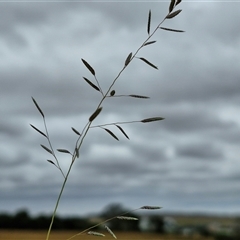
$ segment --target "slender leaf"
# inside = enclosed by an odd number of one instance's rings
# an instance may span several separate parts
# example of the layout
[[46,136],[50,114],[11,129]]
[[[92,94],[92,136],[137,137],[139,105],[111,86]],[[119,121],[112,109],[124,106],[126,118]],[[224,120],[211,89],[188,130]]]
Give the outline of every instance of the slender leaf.
[[34,98],[32,96],[32,99],[35,105],[42,116],[44,118],[45,117],[42,110],[41,109]]
[[153,210],[157,210],[162,208],[163,207],[153,206],[143,206],[139,209]]
[[131,60],[132,56],[132,51],[128,56],[125,61],[125,66],[127,66]]
[[112,137],[119,141],[119,140],[113,132],[106,128],[102,128],[109,133]]
[[81,135],[76,129],[72,127],[71,129],[73,130],[73,133],[74,131],[77,135],[81,136]]
[[113,236],[116,240],[118,238],[116,236],[109,227],[105,225],[106,230],[112,235],[112,238]]
[[153,118],[148,118],[141,120],[142,123],[146,123],[151,122],[164,120],[166,118],[158,117],[151,117]]
[[146,42],[143,46],[145,46],[155,43],[157,41],[148,41],[150,42]]
[[31,124],[30,125],[31,127],[41,134],[45,137],[47,138],[47,135],[45,134],[37,128]]
[[86,234],[91,235],[104,237],[105,235],[101,233],[93,231],[90,231]]
[[56,150],[62,153],[66,153],[71,154],[68,150],[64,149],[58,149]]
[[123,128],[118,125],[115,126],[118,127],[118,128],[124,135],[127,139],[129,139],[128,134],[127,136],[126,132],[122,129]]
[[151,20],[151,10],[149,10],[148,21],[147,29],[147,33],[150,34],[150,30]]
[[102,107],[98,108],[89,118],[90,123],[91,122],[99,115],[102,110]]
[[159,68],[144,58],[140,57],[142,58],[138,58],[140,59],[152,67],[156,69],[157,69]]
[[172,12],[173,8],[174,10],[175,0],[171,0],[169,7],[169,13]]
[[170,19],[178,15],[182,10],[180,9],[181,10],[177,10],[171,13],[166,16],[167,19]]
[[95,76],[95,70],[91,67],[89,63],[83,59],[81,59],[84,64],[93,75]]
[[110,96],[114,96],[115,94],[115,90],[113,90],[110,92]]
[[149,99],[151,97],[139,95],[130,94],[132,95],[128,95],[131,97],[145,99]]
[[173,29],[169,28],[161,27],[160,28],[167,31],[180,32],[184,32],[186,31]]
[[91,86],[98,91],[100,91],[100,89],[94,84],[89,80],[87,78],[83,77],[84,80]]
[[56,166],[54,162],[51,160],[47,160],[48,162]]
[[42,148],[46,150],[48,152],[53,155],[53,153],[50,149],[45,146],[41,144]]
[[126,216],[117,216],[117,219],[124,220],[137,221],[138,219],[138,218]]
[[176,5],[176,6],[181,3],[182,0],[177,0]]

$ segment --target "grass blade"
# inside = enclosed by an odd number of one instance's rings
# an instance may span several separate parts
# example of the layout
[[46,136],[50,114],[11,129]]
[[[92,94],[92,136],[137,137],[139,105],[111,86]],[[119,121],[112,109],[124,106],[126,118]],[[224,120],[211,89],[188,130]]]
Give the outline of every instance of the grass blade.
[[44,118],[45,117],[41,109],[34,98],[32,96],[32,99],[35,105],[42,116]]
[[171,13],[166,16],[167,19],[170,19],[178,15],[182,10],[177,10]]
[[91,235],[104,237],[105,235],[101,233],[93,231],[90,231],[86,234]]
[[182,0],[177,0],[176,5],[176,6],[181,3]]
[[148,36],[150,34],[150,30],[151,20],[151,10],[149,10],[148,21],[147,30]]
[[157,41],[148,41],[150,42],[146,42],[143,46],[145,46],[155,43]]
[[142,123],[146,123],[151,122],[164,120],[166,118],[158,117],[151,117],[153,118],[148,118],[141,120]]
[[91,122],[99,115],[102,110],[102,107],[98,108],[89,118],[90,123]]
[[153,210],[161,209],[163,207],[153,206],[143,206],[139,209]]
[[122,129],[123,128],[118,125],[115,126],[118,127],[118,128],[124,135],[127,139],[129,139],[128,134],[127,136],[126,132]]
[[174,10],[175,0],[171,0],[169,7],[169,13],[172,12],[173,8]]
[[89,63],[83,59],[81,59],[84,64],[93,75],[95,76],[95,70],[91,67]]
[[74,131],[77,135],[81,136],[81,135],[76,129],[72,127],[71,129],[73,130],[73,133]]
[[47,160],[48,162],[56,166],[54,162],[51,160]]
[[87,78],[83,77],[83,78],[89,85],[95,89],[95,90],[100,91],[100,89],[94,84],[89,80]]
[[125,61],[125,66],[127,66],[131,60],[132,56],[132,51],[128,56]]
[[118,238],[116,236],[109,227],[105,225],[106,230],[116,239]]
[[138,218],[125,216],[117,216],[117,219],[124,220],[128,220],[133,221],[131,220],[136,221],[138,220]]
[[180,32],[184,32],[186,31],[174,29],[162,27],[159,28],[167,31]]
[[157,69],[159,68],[144,58],[140,57],[142,58],[138,58],[140,59],[152,67],[156,69]]
[[50,149],[45,146],[41,144],[41,147],[51,154],[53,155],[53,153]]
[[106,128],[102,128],[109,133],[112,137],[119,141],[119,140],[113,132]]
[[58,149],[56,150],[62,153],[66,153],[71,154],[68,150],[64,149]]
[[148,99],[151,97],[139,95],[131,94],[132,95],[128,95],[131,97],[144,99]]
[[31,124],[30,125],[31,127],[41,134],[45,137],[47,138],[47,135],[45,134],[37,128]]

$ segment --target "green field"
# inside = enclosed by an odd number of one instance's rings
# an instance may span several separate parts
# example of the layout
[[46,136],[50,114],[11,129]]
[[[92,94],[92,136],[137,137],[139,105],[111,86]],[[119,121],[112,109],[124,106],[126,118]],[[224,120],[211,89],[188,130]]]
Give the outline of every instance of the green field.
[[[177,240],[181,239],[196,240],[213,240],[213,238],[203,238],[199,236],[191,237],[187,237],[171,235],[163,235],[147,233],[133,233],[129,232],[125,233],[121,232],[122,233],[115,233],[118,239],[131,240]],[[16,231],[12,230],[6,231],[8,230],[1,230],[0,233],[0,239],[3,240],[45,240],[46,236],[46,231],[20,231],[16,230]],[[78,232],[62,231],[54,231],[51,235],[50,240],[65,240],[73,235],[77,233]],[[84,235],[73,238],[74,239],[92,240],[101,239],[114,239],[112,236],[106,233],[106,235],[104,238],[100,237],[92,236],[88,235]]]

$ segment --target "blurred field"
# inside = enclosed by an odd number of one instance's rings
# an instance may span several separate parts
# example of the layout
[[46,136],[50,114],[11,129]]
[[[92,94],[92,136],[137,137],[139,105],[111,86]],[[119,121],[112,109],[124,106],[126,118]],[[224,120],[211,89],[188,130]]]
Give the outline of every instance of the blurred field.
[[[147,233],[124,233],[120,232],[122,233],[115,233],[118,239],[131,240],[178,240],[182,239],[195,240],[213,240],[213,238],[203,238],[199,236],[191,237],[176,236],[170,235],[163,235]],[[8,231],[4,230],[6,231],[0,231],[0,239],[3,240],[45,240],[46,236],[46,231],[17,231],[12,230]],[[53,231],[50,238],[52,240],[65,240],[73,235],[77,233],[78,232],[62,231]],[[87,235],[84,235],[73,238],[74,239],[90,240],[103,239],[103,240],[114,239],[112,236],[107,233],[106,234],[105,238]]]

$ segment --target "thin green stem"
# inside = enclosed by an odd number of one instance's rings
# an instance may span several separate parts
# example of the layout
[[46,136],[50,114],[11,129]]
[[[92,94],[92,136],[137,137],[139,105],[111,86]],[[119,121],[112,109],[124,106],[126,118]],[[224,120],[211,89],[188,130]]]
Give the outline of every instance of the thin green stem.
[[45,118],[43,116],[43,119],[45,130],[47,137],[48,142],[51,150],[53,154],[52,154],[56,161],[57,165],[55,165],[60,171],[64,178],[65,178],[65,175],[62,170],[58,160],[55,153],[51,143],[50,138],[47,127]]
[[92,128],[103,127],[104,126],[115,125],[120,124],[118,125],[123,124],[127,124],[138,123],[139,122],[140,123],[142,121],[136,120],[132,121],[117,122],[109,123],[96,125],[89,127]]
[[56,214],[57,209],[62,195],[64,189],[69,175],[74,162],[72,161],[69,168],[65,178],[59,194],[54,210],[52,216],[48,231],[47,235],[46,240],[49,240],[49,238],[52,228]]
[[[55,217],[59,204],[62,194],[68,179],[70,173],[73,165],[75,161],[76,157],[77,159],[77,154],[73,154],[71,163],[70,165],[67,173],[63,183],[57,200],[56,203],[52,216],[48,231],[47,235],[46,240],[49,240],[50,235],[54,221]],[[84,129],[86,128],[85,132],[83,134],[80,142],[78,148],[78,152],[82,145],[84,138],[85,138],[90,126],[90,123],[86,125]],[[79,140],[78,138],[77,142]]]
[[98,80],[95,74],[94,77],[96,81],[102,95],[103,97],[104,95],[104,94]]

